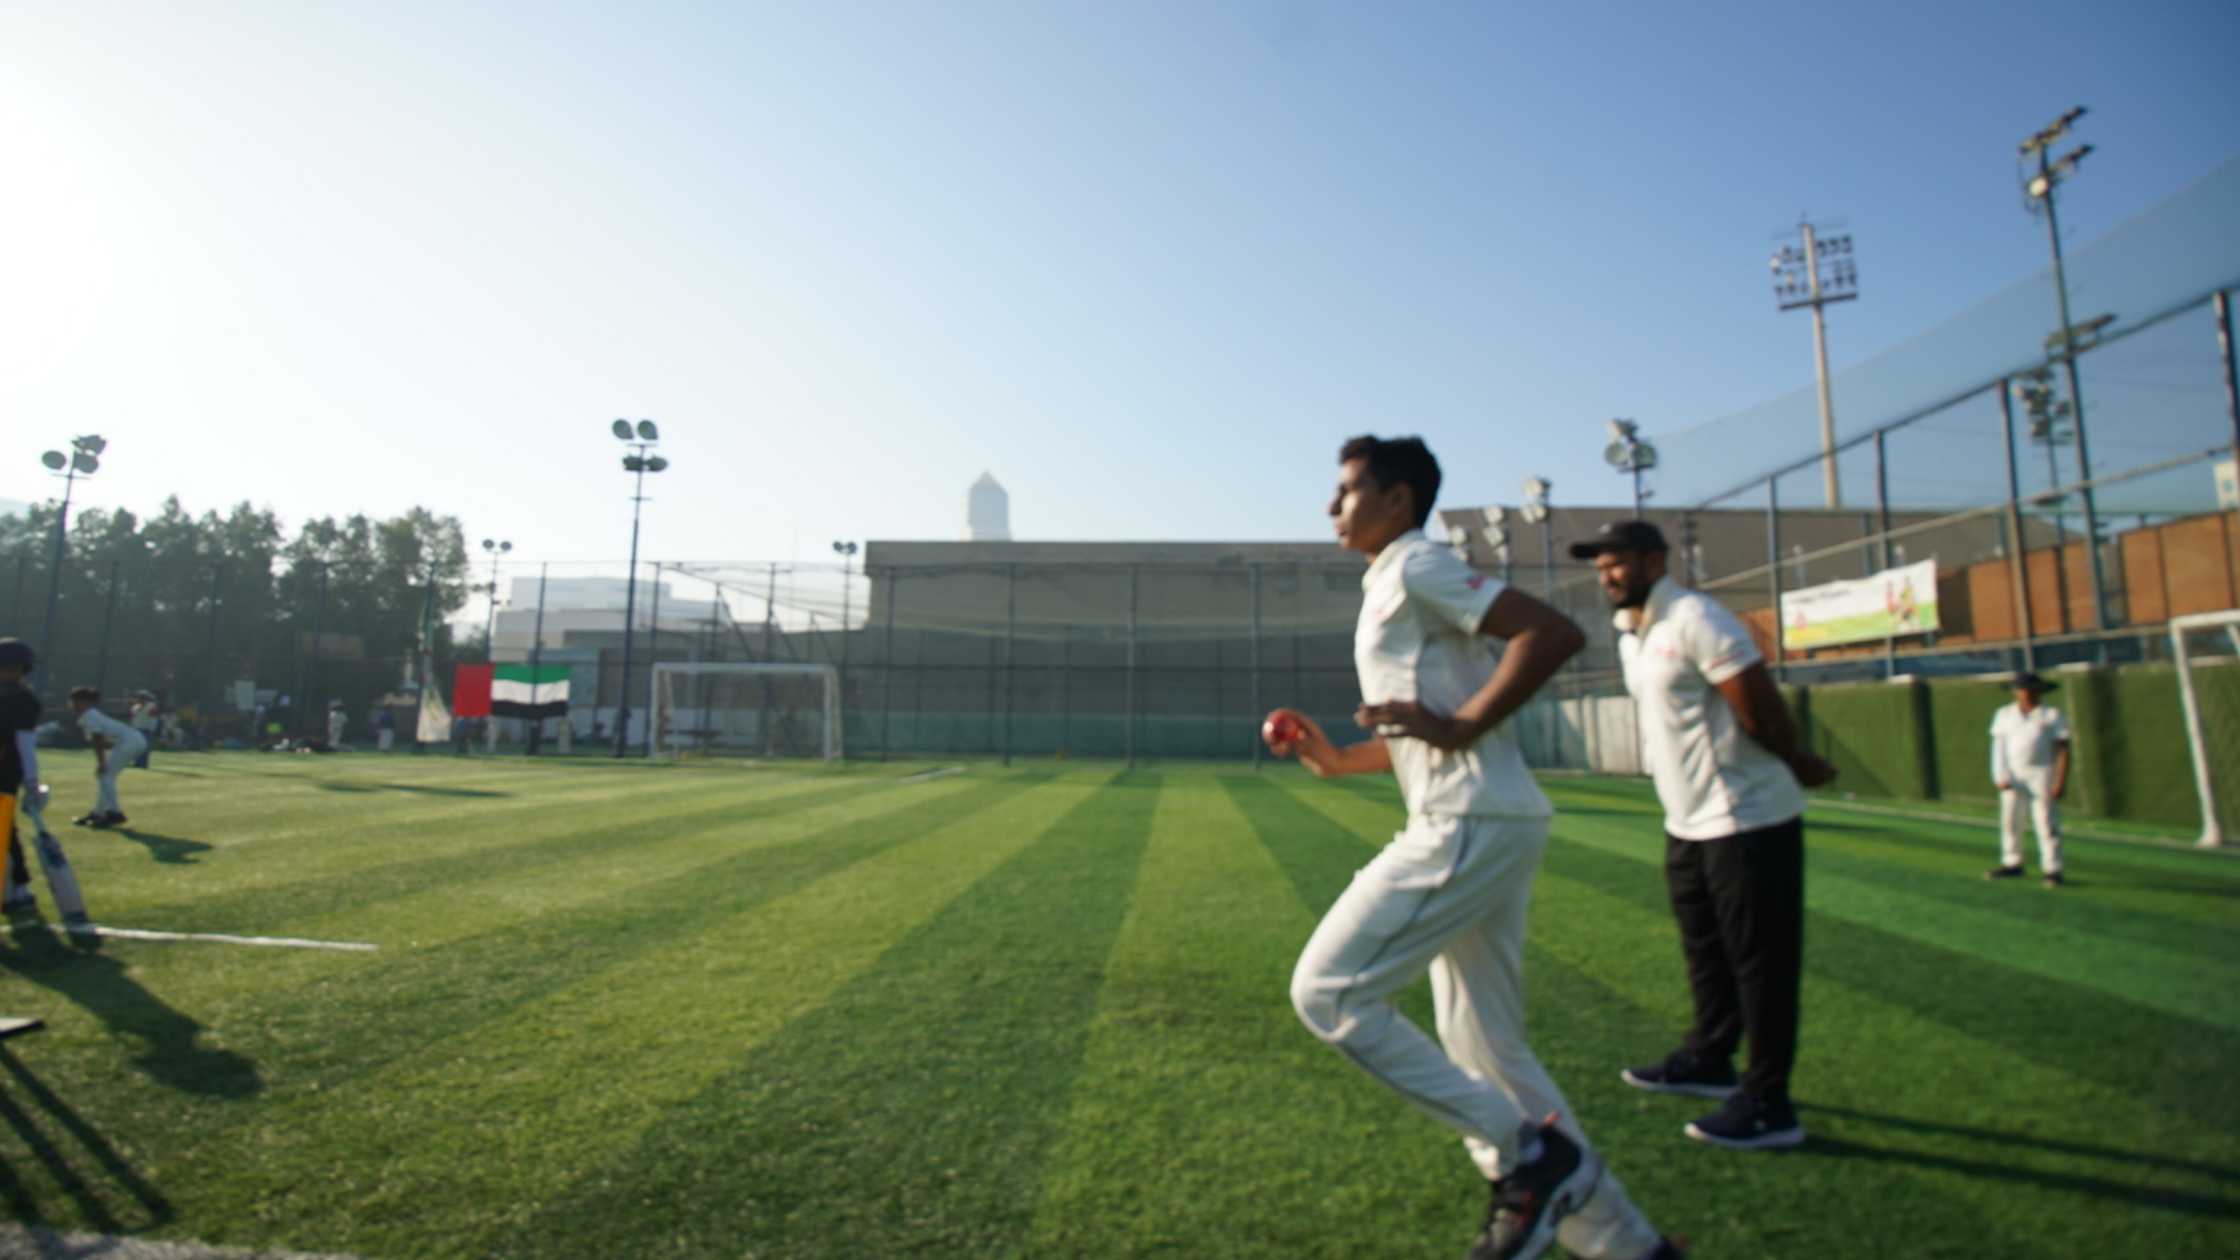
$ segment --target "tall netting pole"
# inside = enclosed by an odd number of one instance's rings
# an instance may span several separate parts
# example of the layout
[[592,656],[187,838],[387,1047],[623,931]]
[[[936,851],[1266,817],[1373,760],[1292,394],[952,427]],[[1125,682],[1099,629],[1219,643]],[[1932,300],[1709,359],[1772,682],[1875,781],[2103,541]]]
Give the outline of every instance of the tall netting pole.
[[2240,375],[2236,375],[2235,352],[2229,291],[2220,290],[2213,297],[2213,306],[2217,327],[2219,350],[2235,457],[2240,459]]
[[1767,531],[1772,643],[1775,681],[1782,681],[1785,662],[1784,639],[1780,604],[1782,591],[1780,568],[1781,561],[1778,477],[1768,477]]
[[[1250,648],[1250,717],[1257,719],[1264,711],[1261,683],[1261,658],[1262,596],[1260,564],[1254,563],[1249,568],[1251,609]],[[1256,733],[1251,737],[1252,765],[1256,771],[1261,768],[1263,757],[1263,743]]]
[[1007,615],[1003,654],[1004,658],[1003,688],[1004,700],[1002,747],[1002,764],[1008,767],[1011,763],[1013,750],[1013,703],[1015,644],[1017,563],[1007,566]]
[[896,663],[894,635],[899,579],[898,571],[889,568],[885,626],[885,643],[883,659],[881,762],[889,760],[891,748],[893,686]]
[[[538,601],[529,657],[532,705],[541,703],[544,682],[541,673],[541,650],[549,563],[540,563]],[[546,719],[541,716],[531,718],[527,750],[529,756],[537,756],[541,745],[541,738]],[[566,722],[570,720],[564,712],[560,720]]]
[[[1890,567],[1890,507],[1886,440],[1886,430],[1877,430],[1874,435],[1876,474],[1877,512],[1884,568]],[[1894,676],[1896,672],[1896,637],[1894,632],[1885,635],[1884,648],[1884,677]],[[1778,633],[1779,621],[1777,608],[1776,624]]]
[[1137,742],[1136,721],[1137,707],[1138,619],[1138,588],[1139,566],[1131,565],[1129,571],[1128,635],[1126,665],[1125,740],[1128,767],[1134,769],[1137,761]]
[[2017,462],[2015,424],[2010,380],[2002,379],[1998,385],[2004,438],[2004,457],[2008,491],[2006,520],[2013,539],[2009,549],[2013,596],[2018,602],[2016,622],[2021,634],[2023,669],[2035,671],[2034,621],[2028,571],[2028,540],[2020,510],[2019,472]]
[[[648,687],[644,729],[644,755],[651,759],[655,746],[655,727],[662,715],[657,706],[653,691],[654,681],[652,669],[661,659],[660,608],[664,562],[654,562],[649,625],[649,644],[647,681]],[[626,674],[624,678],[625,687],[630,682]]]

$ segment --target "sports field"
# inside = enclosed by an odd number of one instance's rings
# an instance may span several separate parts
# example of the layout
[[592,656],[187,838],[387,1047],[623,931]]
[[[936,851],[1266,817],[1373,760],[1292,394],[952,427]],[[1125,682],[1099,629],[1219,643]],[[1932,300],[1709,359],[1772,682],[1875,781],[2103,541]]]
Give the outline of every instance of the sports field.
[[[1291,768],[982,765],[927,779],[928,764],[769,768],[393,756],[159,755],[154,771],[125,776],[125,831],[64,831],[97,921],[117,927],[377,945],[371,952],[134,938],[82,943],[18,919],[0,947],[0,1013],[44,1016],[49,1031],[0,1045],[0,1216],[61,1229],[385,1257],[921,1256],[1444,1257],[1462,1254],[1485,1197],[1455,1142],[1308,1035],[1288,1008],[1288,971],[1314,920],[1401,816],[1389,781],[1318,782]],[[1645,784],[1555,778],[1560,816],[1533,907],[1532,1039],[1600,1145],[1654,1219],[1710,1257],[2212,1256],[2240,1251],[2240,860],[2144,843],[2072,839],[2069,889],[1981,880],[1996,851],[1989,829],[1830,806],[1812,813],[1804,1043],[1796,1090],[1811,1142],[1793,1153],[1735,1154],[1698,1147],[1679,1132],[1702,1104],[1630,1091],[1616,1071],[1669,1049],[1686,1009],[1680,965],[1660,882],[1661,835]],[[66,818],[90,790],[87,756],[55,753],[44,764]]]

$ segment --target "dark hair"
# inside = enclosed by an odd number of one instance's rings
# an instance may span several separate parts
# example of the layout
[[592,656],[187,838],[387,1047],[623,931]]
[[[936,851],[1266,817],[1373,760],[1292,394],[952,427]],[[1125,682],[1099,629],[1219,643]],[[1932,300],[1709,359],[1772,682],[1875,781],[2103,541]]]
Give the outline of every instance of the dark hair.
[[0,638],[0,666],[13,666],[27,673],[31,672],[35,663],[35,655],[30,646],[16,637]]
[[1418,436],[1382,440],[1370,434],[1349,439],[1341,448],[1338,462],[1342,464],[1357,459],[1365,461],[1368,474],[1382,489],[1404,484],[1414,491],[1415,528],[1421,528],[1429,521],[1441,481],[1441,473],[1436,459]]
[[71,689],[67,696],[71,701],[84,700],[90,703],[97,703],[101,698],[99,690],[91,686],[79,686]]

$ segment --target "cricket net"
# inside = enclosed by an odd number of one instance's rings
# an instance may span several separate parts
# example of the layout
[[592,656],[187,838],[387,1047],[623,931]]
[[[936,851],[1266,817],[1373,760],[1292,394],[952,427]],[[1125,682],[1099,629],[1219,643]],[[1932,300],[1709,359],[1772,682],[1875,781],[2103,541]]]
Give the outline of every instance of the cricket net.
[[2240,842],[2240,610],[2174,618],[2170,624],[2172,647],[2203,826],[2199,842],[2204,848]]
[[841,754],[840,678],[836,668],[824,664],[751,662],[705,663],[659,663],[653,668],[650,755],[656,757],[733,756],[837,759]]

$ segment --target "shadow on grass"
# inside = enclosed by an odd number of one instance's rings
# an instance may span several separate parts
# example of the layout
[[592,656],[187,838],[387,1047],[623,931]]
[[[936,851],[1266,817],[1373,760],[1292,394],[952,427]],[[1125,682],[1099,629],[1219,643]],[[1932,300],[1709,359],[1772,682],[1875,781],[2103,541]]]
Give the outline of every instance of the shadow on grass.
[[[1973,1179],[2019,1183],[2086,1196],[2094,1200],[2123,1202],[2216,1218],[2240,1219],[2240,1201],[2161,1187],[2136,1185],[2085,1175],[2024,1168],[2001,1162],[1963,1158],[1939,1153],[1895,1147],[1876,1147],[1841,1139],[1812,1136],[1803,1149],[1819,1155],[1873,1162],[1890,1163],[1957,1173]],[[2124,1153],[2108,1151],[2098,1153],[2115,1159]]]
[[65,997],[101,1020],[114,1033],[140,1045],[142,1051],[130,1061],[154,1080],[183,1092],[219,1098],[244,1098],[261,1092],[264,1086],[254,1063],[235,1052],[201,1045],[202,1025],[170,1006],[135,980],[124,964],[99,952],[99,938],[84,936],[62,938],[45,924],[17,924],[10,930],[10,948],[0,948],[0,971],[16,975]]
[[[2147,1151],[2090,1145],[2041,1136],[1935,1122],[1900,1116],[1873,1113],[1835,1106],[1800,1102],[1795,1105],[1800,1112],[1815,1113],[1918,1134],[1947,1136],[2134,1165],[2141,1164],[2225,1181],[2240,1182],[2240,1168],[2170,1158]],[[2226,1215],[2240,1209],[2240,1204],[2227,1206]]]
[[159,863],[176,864],[195,864],[195,859],[192,855],[211,850],[213,846],[204,842],[146,832],[135,829],[121,827],[114,829],[114,833],[147,848],[153,860]]
[[[175,1220],[177,1212],[164,1196],[137,1171],[97,1129],[42,1082],[13,1054],[0,1048],[0,1068],[9,1074],[11,1089],[0,1092],[0,1120],[78,1208],[80,1219],[102,1232],[115,1233],[153,1228]],[[120,1220],[99,1188],[91,1184],[59,1143],[64,1134],[146,1213],[143,1219]],[[35,1194],[8,1161],[0,1161],[0,1201],[11,1220],[36,1227],[45,1221]],[[50,1127],[17,1099],[25,1100],[52,1122]]]
[[469,798],[510,798],[516,793],[495,790],[459,788],[397,783],[356,783],[321,781],[314,785],[321,790],[335,793],[366,794],[377,792],[393,792],[444,797]]

